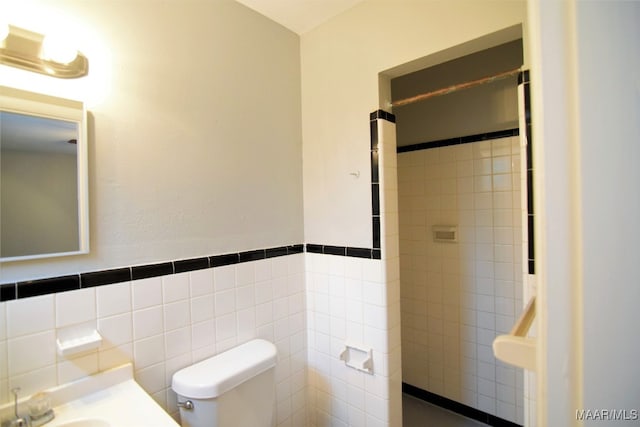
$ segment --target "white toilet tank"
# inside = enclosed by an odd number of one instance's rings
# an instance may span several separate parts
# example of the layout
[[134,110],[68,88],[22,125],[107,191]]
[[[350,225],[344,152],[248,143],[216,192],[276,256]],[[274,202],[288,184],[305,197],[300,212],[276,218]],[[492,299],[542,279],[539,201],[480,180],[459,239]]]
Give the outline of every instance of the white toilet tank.
[[276,347],[270,341],[256,339],[185,368],[175,373],[172,379],[172,388],[177,394],[180,407],[181,425],[185,427],[274,427]]

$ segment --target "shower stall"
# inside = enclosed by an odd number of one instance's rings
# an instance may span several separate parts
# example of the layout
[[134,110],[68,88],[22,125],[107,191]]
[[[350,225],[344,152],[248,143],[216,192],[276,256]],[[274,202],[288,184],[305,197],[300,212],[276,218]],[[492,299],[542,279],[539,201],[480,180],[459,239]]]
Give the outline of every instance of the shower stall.
[[[429,99],[403,106],[394,101],[398,150],[398,183],[402,341],[402,377],[404,393],[491,424],[524,424],[524,371],[495,359],[491,345],[497,335],[508,333],[520,314],[523,303],[523,279],[531,265],[528,253],[527,172],[530,168],[519,122],[518,84],[522,82],[522,40],[501,45],[391,80],[392,99],[409,99],[426,92]],[[461,91],[453,87],[461,82],[480,82],[476,85],[461,85]]]

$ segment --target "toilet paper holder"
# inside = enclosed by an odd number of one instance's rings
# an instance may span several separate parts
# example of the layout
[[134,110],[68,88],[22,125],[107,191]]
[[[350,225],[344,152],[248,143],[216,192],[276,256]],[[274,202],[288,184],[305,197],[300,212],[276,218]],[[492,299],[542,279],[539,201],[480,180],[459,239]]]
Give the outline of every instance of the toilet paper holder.
[[347,366],[366,373],[373,374],[373,366],[372,349],[368,347],[368,349],[348,343],[340,354],[339,358],[344,361]]

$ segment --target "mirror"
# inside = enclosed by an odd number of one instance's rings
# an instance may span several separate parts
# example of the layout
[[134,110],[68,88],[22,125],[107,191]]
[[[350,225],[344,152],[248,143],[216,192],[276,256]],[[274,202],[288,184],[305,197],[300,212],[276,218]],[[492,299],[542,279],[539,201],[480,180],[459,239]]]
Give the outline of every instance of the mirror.
[[0,262],[89,253],[88,223],[87,159],[86,114],[83,103],[0,86]]

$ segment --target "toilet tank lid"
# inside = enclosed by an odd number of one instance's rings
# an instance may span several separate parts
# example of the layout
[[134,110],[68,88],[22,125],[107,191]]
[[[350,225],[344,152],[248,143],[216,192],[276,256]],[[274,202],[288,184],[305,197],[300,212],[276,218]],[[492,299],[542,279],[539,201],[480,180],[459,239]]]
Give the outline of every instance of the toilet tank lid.
[[260,339],[256,339],[185,368],[175,373],[172,378],[172,389],[178,394],[184,397],[204,399],[215,398],[255,376],[275,366],[277,353],[275,345],[268,341]]

